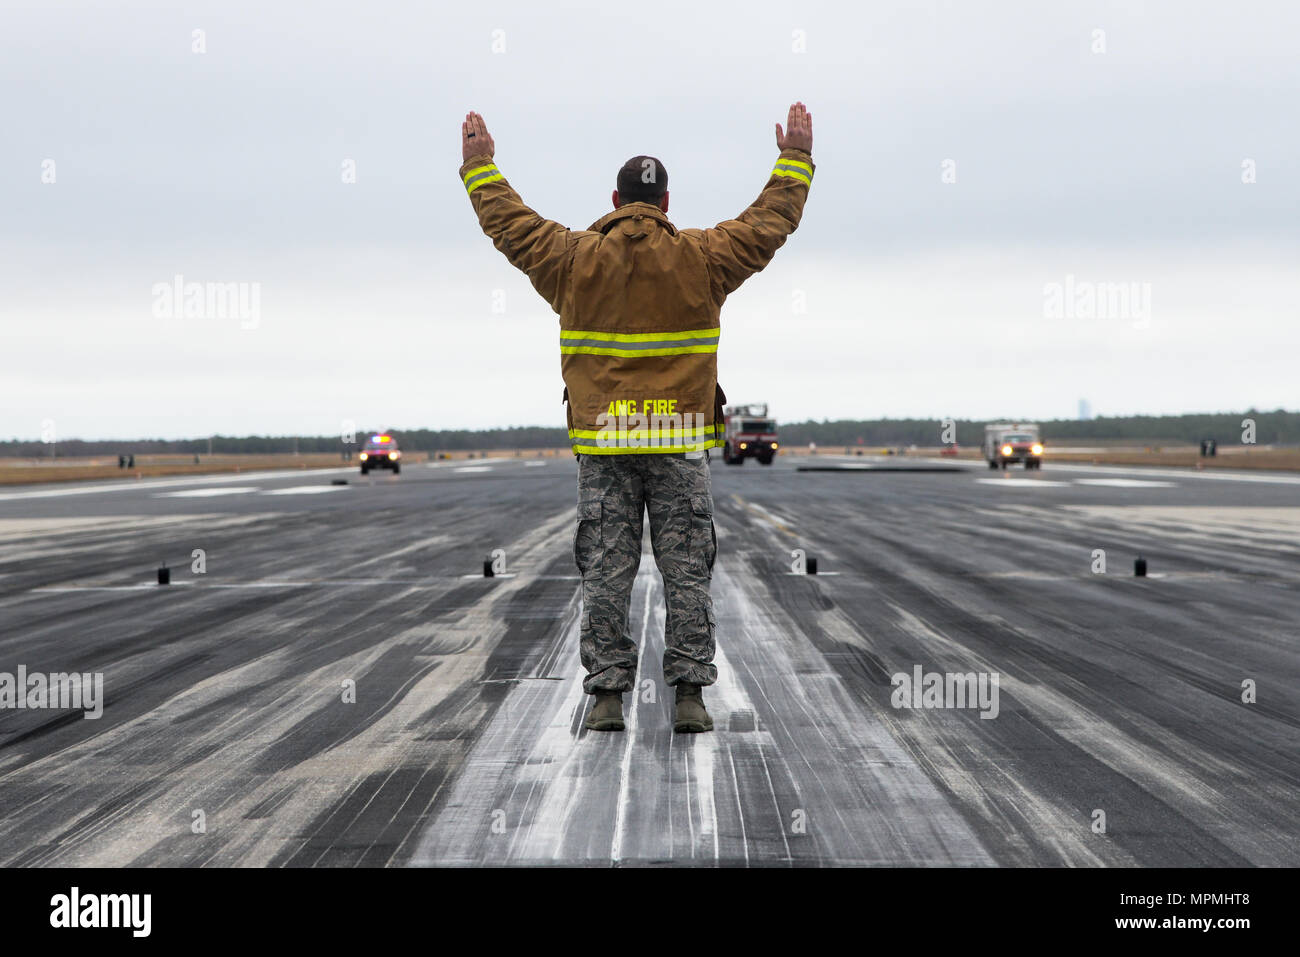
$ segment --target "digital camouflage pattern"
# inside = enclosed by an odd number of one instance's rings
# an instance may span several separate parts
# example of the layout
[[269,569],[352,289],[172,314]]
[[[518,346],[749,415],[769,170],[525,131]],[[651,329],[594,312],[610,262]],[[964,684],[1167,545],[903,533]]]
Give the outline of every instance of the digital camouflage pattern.
[[711,573],[717,552],[708,458],[668,454],[583,455],[579,456],[578,503],[574,545],[574,557],[582,576],[581,661],[588,673],[583,685],[586,693],[633,690],[636,677],[637,649],[629,634],[628,621],[631,593],[641,558],[642,516],[648,513],[654,555],[664,583],[667,610],[663,671],[668,686],[685,683],[709,686],[715,682],[715,620],[710,593]]

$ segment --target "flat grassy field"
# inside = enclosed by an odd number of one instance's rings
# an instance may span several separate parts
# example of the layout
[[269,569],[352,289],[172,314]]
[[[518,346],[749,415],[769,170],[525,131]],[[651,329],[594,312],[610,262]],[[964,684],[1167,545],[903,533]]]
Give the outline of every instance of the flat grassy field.
[[[300,454],[199,455],[196,463],[195,456],[178,454],[136,455],[134,468],[119,469],[116,455],[46,459],[0,459],[0,485],[10,485],[65,481],[148,478],[166,476],[256,472],[265,470],[338,468],[343,467],[357,468],[359,464],[354,453],[350,462],[335,453],[306,453]],[[571,454],[567,449],[517,451],[511,450],[437,452],[407,451],[403,453],[403,464],[421,464],[436,458],[451,460],[491,457],[551,457]]]

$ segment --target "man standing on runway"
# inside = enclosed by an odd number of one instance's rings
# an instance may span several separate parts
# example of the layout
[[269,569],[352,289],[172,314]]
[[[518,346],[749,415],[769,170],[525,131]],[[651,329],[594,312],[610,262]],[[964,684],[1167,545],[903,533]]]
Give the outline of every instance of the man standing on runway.
[[636,156],[619,169],[612,210],[583,232],[546,220],[524,204],[493,162],[494,144],[479,113],[468,113],[462,125],[462,179],[483,230],[559,315],[561,362],[570,441],[579,466],[575,560],[583,578],[580,656],[587,673],[583,689],[596,699],[584,726],[595,731],[623,730],[622,694],[634,687],[638,652],[627,631],[632,586],[640,563],[643,515],[648,513],[654,557],[663,577],[666,603],[664,681],[676,689],[675,732],[712,731],[700,688],[715,683],[715,618],[709,592],[716,549],[707,449],[721,444],[723,394],[716,381],[720,309],[727,296],[764,267],[798,225],[813,176],[811,114],[797,102],[790,107],[786,130],[775,124],[779,157],[758,199],[739,216],[709,229],[677,229],[668,219],[667,172],[659,159]]

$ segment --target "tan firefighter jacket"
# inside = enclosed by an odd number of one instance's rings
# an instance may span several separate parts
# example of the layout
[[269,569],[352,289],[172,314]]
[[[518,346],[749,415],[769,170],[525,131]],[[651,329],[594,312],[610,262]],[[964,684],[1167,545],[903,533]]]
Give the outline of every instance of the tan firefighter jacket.
[[722,393],[718,386],[716,357],[720,334],[720,309],[725,299],[751,275],[763,269],[799,223],[814,171],[810,154],[788,148],[782,151],[758,199],[736,218],[707,229],[677,229],[655,204],[628,203],[602,217],[586,231],[572,230],[544,218],[523,203],[488,155],[475,156],[459,169],[484,233],[559,314],[561,366],[568,409],[569,437],[575,454],[689,453],[722,444]]

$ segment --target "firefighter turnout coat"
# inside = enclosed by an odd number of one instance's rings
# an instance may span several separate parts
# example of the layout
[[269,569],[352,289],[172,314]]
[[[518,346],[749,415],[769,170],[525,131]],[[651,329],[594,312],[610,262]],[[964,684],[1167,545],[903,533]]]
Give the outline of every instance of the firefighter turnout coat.
[[677,229],[655,204],[629,202],[598,220],[587,230],[572,230],[544,218],[524,204],[490,157],[481,154],[461,165],[460,174],[484,232],[513,265],[523,271],[560,318],[559,344],[571,446],[579,454],[676,453],[693,452],[722,444],[722,394],[716,383],[722,302],[750,276],[764,268],[799,223],[814,171],[811,155],[797,149],[783,149],[758,199],[736,218],[707,229]]

